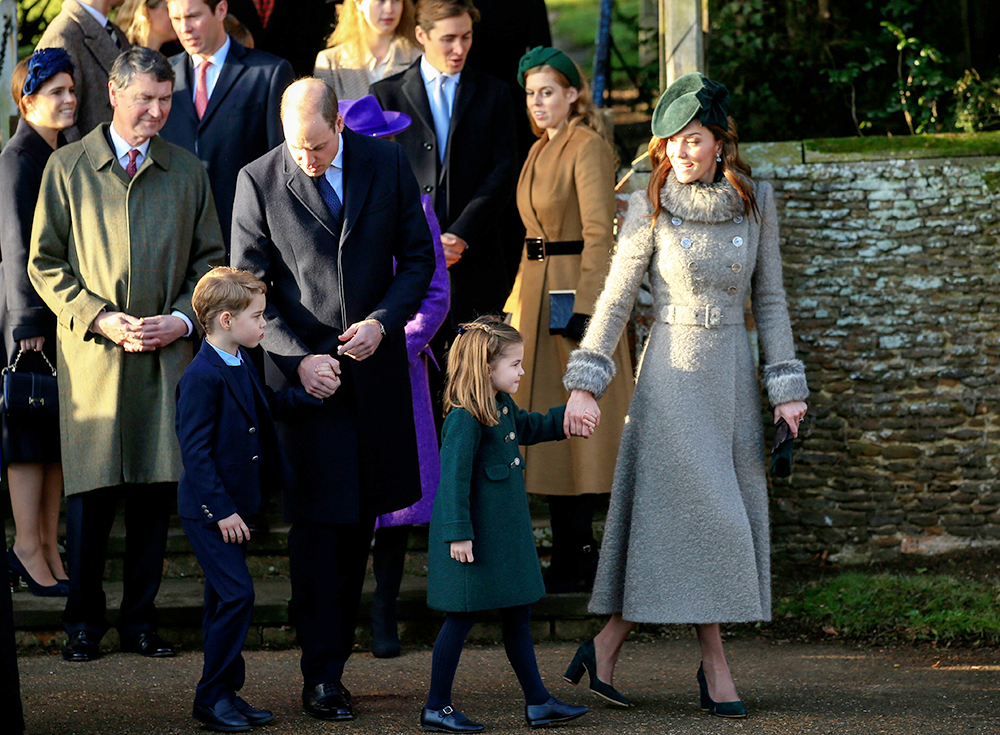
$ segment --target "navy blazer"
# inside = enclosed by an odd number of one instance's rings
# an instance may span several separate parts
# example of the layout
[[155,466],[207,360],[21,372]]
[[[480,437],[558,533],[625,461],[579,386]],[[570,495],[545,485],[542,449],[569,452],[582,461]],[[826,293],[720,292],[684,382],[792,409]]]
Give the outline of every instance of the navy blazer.
[[170,113],[160,133],[164,139],[182,147],[199,157],[206,167],[228,254],[233,206],[237,177],[241,168],[269,151],[284,140],[280,117],[280,100],[285,89],[295,77],[288,61],[259,50],[246,48],[233,40],[203,117],[199,120],[193,102],[195,81],[189,55],[181,52],[170,59],[176,78]]
[[263,385],[246,351],[241,348],[241,353],[251,379],[256,399],[253,407],[247,405],[232,373],[233,369],[227,365],[207,341],[203,341],[201,348],[179,382],[176,394],[176,429],[184,468],[178,486],[178,513],[183,518],[204,520],[207,526],[238,512],[245,518],[257,512],[260,505],[262,480],[287,485],[293,482],[292,469],[278,441],[273,419],[301,407],[322,405],[322,401],[309,395],[300,387],[276,393]]

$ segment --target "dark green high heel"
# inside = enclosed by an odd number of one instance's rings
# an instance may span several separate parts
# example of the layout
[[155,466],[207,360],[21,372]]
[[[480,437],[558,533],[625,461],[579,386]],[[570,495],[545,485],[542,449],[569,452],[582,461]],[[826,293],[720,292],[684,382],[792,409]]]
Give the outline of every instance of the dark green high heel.
[[594,693],[608,701],[612,705],[625,708],[631,706],[630,701],[612,686],[602,681],[597,677],[596,668],[596,655],[593,637],[579,647],[572,661],[564,675],[564,679],[568,682],[575,685],[579,683],[585,670],[589,676],[589,687]]
[[747,717],[747,712],[741,700],[729,702],[716,702],[712,700],[709,694],[706,680],[703,670],[703,665],[700,665],[697,674],[697,679],[700,691],[701,709],[717,716],[736,719]]

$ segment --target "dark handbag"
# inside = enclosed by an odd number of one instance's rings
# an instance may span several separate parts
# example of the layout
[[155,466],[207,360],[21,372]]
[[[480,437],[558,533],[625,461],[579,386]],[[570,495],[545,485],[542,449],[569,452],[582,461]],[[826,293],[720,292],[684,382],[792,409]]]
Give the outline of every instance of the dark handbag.
[[2,370],[3,390],[2,396],[3,404],[0,410],[10,416],[34,415],[39,416],[58,416],[58,391],[56,370],[43,352],[39,352],[52,374],[50,375],[24,371],[17,372],[18,364],[23,354],[23,350],[19,350],[14,362]]
[[786,478],[790,476],[792,469],[793,441],[793,433],[783,417],[777,421],[774,442],[771,453],[772,457],[770,466],[772,474],[777,477]]
[[562,334],[573,315],[573,309],[575,298],[575,290],[558,290],[549,292],[549,331],[550,335]]

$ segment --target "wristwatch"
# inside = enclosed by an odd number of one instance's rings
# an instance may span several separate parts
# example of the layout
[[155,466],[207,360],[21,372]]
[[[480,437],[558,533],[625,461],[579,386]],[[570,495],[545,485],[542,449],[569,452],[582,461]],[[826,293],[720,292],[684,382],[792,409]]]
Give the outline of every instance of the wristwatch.
[[371,318],[365,321],[373,322],[378,325],[382,338],[386,336],[386,330],[383,324],[379,320],[374,318]]

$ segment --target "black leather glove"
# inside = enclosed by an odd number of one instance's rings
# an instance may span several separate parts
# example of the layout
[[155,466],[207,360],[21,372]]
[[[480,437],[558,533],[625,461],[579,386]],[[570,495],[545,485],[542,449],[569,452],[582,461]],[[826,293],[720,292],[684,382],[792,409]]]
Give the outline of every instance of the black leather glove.
[[563,336],[568,339],[578,342],[582,340],[588,326],[590,317],[584,314],[574,313],[571,317],[563,331]]

